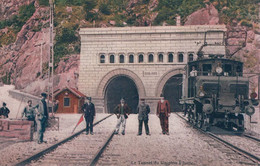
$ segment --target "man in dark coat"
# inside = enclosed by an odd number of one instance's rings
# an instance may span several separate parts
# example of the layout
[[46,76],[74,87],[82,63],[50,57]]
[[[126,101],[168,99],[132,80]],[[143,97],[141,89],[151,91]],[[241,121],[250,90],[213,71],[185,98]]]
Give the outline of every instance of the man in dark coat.
[[128,116],[131,112],[131,111],[130,107],[126,104],[124,99],[121,99],[120,102],[120,104],[115,107],[114,112],[116,114],[118,121],[116,127],[115,134],[118,134],[120,127],[121,123],[122,125],[122,135],[125,135],[125,132],[126,120],[128,117]]
[[145,103],[145,99],[141,99],[141,103],[138,105],[137,112],[139,113],[138,117],[139,123],[139,128],[138,135],[141,135],[142,133],[142,129],[143,123],[144,123],[147,136],[148,134],[149,136],[149,132],[148,121],[149,120],[148,115],[150,113],[150,109],[149,105]]
[[44,142],[46,143],[46,141],[43,141],[43,135],[45,131],[47,120],[48,122],[48,117],[49,117],[48,113],[47,104],[45,100],[46,100],[47,96],[47,94],[45,93],[41,93],[42,98],[38,105],[36,107],[38,108],[37,117],[37,124],[38,140],[38,144],[40,144]]
[[6,104],[7,103],[3,102],[3,106],[4,107],[0,108],[0,116],[2,115],[5,117],[3,118],[8,118],[8,113],[9,115],[10,111],[6,106]]
[[165,100],[163,95],[161,93],[160,100],[158,102],[157,106],[157,110],[156,115],[160,118],[160,122],[162,130],[162,133],[165,134],[169,135],[169,125],[168,118],[170,115],[170,105],[168,101],[169,100]]
[[91,101],[91,97],[87,97],[85,100],[85,104],[82,106],[82,110],[84,113],[84,115],[86,123],[86,135],[88,135],[89,133],[89,129],[90,131],[91,136],[92,134],[93,136],[93,122],[95,115],[95,106]]

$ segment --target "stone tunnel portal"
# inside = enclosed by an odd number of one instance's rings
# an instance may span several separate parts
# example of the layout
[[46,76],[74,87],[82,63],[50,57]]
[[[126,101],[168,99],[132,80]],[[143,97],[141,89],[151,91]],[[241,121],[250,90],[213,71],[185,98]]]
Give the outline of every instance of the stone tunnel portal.
[[182,94],[182,74],[177,74],[179,75],[175,75],[168,80],[164,86],[163,91],[163,93],[165,97],[169,102],[171,107],[171,112],[177,112],[182,111],[181,105],[179,103],[179,99],[181,98]]
[[121,98],[124,98],[126,102],[132,110],[132,113],[136,113],[136,109],[138,105],[139,100],[139,96],[138,91],[136,85],[132,79],[126,76],[115,76],[117,77],[113,78],[112,79],[108,84],[106,89],[105,98],[105,102],[108,114],[109,113],[113,113],[113,111],[117,104],[119,104]]

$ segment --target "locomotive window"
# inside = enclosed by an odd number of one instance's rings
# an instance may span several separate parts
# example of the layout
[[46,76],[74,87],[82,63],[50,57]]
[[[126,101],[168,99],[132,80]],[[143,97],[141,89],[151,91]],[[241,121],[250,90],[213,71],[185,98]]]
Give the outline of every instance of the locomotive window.
[[221,86],[217,84],[211,83],[206,83],[204,84],[203,85],[203,90],[208,94],[212,94],[215,93],[213,94],[217,93],[218,90],[221,91]]
[[228,74],[230,76],[232,73],[232,68],[231,64],[225,64],[224,67],[224,72]]
[[212,65],[210,64],[203,64],[203,74],[204,76],[211,75],[212,67]]
[[248,86],[245,84],[231,84],[230,87],[230,92],[232,93],[236,93],[238,95],[244,95],[245,98],[247,98],[248,92]]

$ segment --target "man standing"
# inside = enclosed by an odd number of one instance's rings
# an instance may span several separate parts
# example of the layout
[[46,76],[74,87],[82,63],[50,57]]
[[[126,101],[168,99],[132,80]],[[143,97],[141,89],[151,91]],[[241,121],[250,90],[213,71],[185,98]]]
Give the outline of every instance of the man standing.
[[169,135],[169,125],[168,118],[170,115],[170,105],[168,101],[164,99],[164,97],[161,93],[160,97],[160,101],[158,101],[157,107],[157,111],[156,113],[159,118],[160,118],[160,122],[162,130],[162,133],[165,134]]
[[35,107],[32,107],[32,100],[28,100],[27,103],[27,105],[24,109],[22,113],[22,118],[25,117],[28,119],[26,120],[33,121],[34,125],[33,124],[34,128],[36,126],[35,115],[36,114],[35,111]]
[[90,131],[91,136],[92,134],[93,136],[93,122],[95,115],[95,106],[91,101],[91,97],[87,97],[85,100],[85,104],[82,106],[82,110],[83,110],[86,123],[86,135],[88,135],[89,133],[89,129]]
[[0,116],[2,115],[5,117],[3,118],[8,118],[8,113],[9,115],[10,111],[6,106],[6,104],[7,103],[3,102],[3,106],[4,107],[0,108]]
[[150,112],[150,108],[148,104],[145,104],[145,99],[141,99],[141,103],[138,105],[137,112],[139,113],[138,117],[139,123],[139,128],[138,135],[141,135],[142,133],[142,127],[144,122],[146,133],[147,135],[151,134],[149,132],[148,121],[149,117],[148,119],[148,115]]
[[40,102],[37,106],[38,110],[37,117],[37,123],[38,139],[38,144],[40,144],[44,142],[46,143],[46,141],[43,141],[43,135],[45,131],[46,126],[45,126],[49,116],[48,115],[47,104],[45,100],[47,96],[47,94],[45,93],[41,93],[42,98]]
[[120,127],[121,123],[122,125],[122,135],[126,135],[125,134],[126,118],[127,120],[129,113],[130,115],[131,110],[127,104],[126,104],[124,99],[121,99],[120,102],[120,104],[115,107],[114,112],[116,115],[118,120],[117,123],[116,127],[115,134],[118,134]]

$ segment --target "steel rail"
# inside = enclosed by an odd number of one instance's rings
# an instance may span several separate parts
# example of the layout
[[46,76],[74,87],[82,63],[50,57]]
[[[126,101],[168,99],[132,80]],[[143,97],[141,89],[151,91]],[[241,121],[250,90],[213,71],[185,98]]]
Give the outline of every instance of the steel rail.
[[[210,132],[205,131],[197,127],[192,125],[195,128],[202,133],[209,136],[213,139],[218,141],[218,142],[222,143],[227,147],[240,154],[241,155],[242,155],[247,158],[251,159],[251,160],[259,165],[260,165],[260,158],[240,148],[222,139],[214,134]],[[187,121],[186,119],[177,113],[176,114],[177,116],[186,121]]]
[[[59,142],[44,149],[30,156],[19,162],[14,165],[17,166],[23,166],[29,163],[33,160],[35,160],[48,153],[52,151],[58,147],[59,146],[65,143],[79,135],[85,131],[85,128],[81,130],[60,141]],[[94,126],[105,120],[113,115],[112,113],[111,115],[109,115],[93,124],[93,126]]]
[[114,135],[115,131],[114,129],[111,134],[109,136],[107,140],[97,153],[95,155],[92,159],[90,163],[90,166],[95,166],[97,163],[100,157],[106,148],[109,143],[112,139]]
[[248,134],[244,134],[243,136],[251,139],[255,141],[260,142],[260,139],[249,135]]

